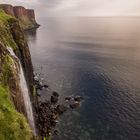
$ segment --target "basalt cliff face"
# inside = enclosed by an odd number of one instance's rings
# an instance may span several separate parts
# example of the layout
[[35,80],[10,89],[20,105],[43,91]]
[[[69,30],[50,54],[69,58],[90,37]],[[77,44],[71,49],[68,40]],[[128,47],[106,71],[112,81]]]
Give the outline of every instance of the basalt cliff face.
[[19,19],[21,27],[26,30],[28,29],[37,28],[39,27],[39,23],[38,25],[35,18],[35,14],[33,9],[25,9],[24,7],[20,6],[14,6],[6,4],[0,4],[0,8],[4,10],[5,12],[6,13],[17,18],[18,19]]
[[[27,81],[27,86],[29,90],[29,95],[31,99],[32,102],[33,100],[34,86],[33,69],[29,49],[21,27],[20,26],[19,22],[16,18],[12,17],[13,15],[14,14],[10,11],[13,11],[11,6],[9,6],[7,10],[8,14],[11,14],[12,16],[10,16],[4,13],[4,11],[0,10],[0,139],[3,140],[29,140],[32,138],[33,132],[30,130],[33,130],[28,118],[29,116],[27,111],[27,107],[25,101],[24,94],[27,92],[23,92],[24,90],[21,84],[23,83],[25,87]],[[34,15],[33,12],[29,12],[31,17],[35,16]],[[25,80],[24,80],[20,78],[25,77]],[[23,75],[21,70],[23,70]],[[31,105],[33,104],[31,101]]]

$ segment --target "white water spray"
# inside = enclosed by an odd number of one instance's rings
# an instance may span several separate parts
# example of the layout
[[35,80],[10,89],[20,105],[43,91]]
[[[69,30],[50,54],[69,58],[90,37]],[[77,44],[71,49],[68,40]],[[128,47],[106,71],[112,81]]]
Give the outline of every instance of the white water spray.
[[25,77],[21,63],[19,59],[15,54],[11,48],[9,46],[7,49],[12,56],[18,60],[20,68],[20,75],[19,73],[20,79],[20,84],[22,92],[22,94],[24,101],[25,106],[27,115],[27,118],[31,128],[33,131],[34,135],[36,135],[35,123],[34,120],[32,107],[30,98],[29,93],[29,91]]

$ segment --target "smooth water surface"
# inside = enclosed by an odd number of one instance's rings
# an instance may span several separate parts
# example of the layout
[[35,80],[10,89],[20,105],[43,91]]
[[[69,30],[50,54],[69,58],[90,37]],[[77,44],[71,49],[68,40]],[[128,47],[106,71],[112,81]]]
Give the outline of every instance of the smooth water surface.
[[[81,108],[75,110],[71,110],[66,113],[60,118],[60,122],[57,127],[59,134],[54,140],[140,140],[140,18],[129,18],[125,17],[121,18],[118,17],[114,18],[102,18],[80,17],[71,18],[52,18],[40,19],[41,27],[36,31],[32,31],[28,32],[27,36],[34,66],[36,70],[44,74],[45,79],[52,89],[58,91],[62,97],[74,94],[75,95],[84,95],[85,100]],[[43,98],[48,95],[43,94]]]

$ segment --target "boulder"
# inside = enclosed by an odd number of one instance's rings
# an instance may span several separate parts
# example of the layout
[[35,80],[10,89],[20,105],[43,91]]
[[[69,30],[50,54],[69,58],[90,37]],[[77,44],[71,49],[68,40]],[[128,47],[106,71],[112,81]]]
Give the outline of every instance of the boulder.
[[73,98],[69,96],[69,97],[64,98],[66,99],[64,100],[69,101]]
[[55,104],[56,103],[58,102],[58,97],[56,96],[51,96],[51,102]]
[[80,106],[80,102],[74,101],[73,100],[70,104],[70,108],[75,109],[79,107]]
[[58,114],[62,114],[66,111],[67,111],[68,108],[64,105],[58,105],[56,109],[58,113]]
[[52,94],[53,94],[53,96],[59,97],[59,94],[58,93],[54,91]]
[[80,102],[84,99],[82,96],[78,96],[74,97],[74,100]]

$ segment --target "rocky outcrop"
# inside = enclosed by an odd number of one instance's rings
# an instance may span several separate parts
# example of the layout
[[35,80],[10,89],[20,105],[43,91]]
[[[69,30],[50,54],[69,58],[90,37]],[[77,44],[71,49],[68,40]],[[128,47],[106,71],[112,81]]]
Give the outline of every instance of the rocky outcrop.
[[[22,92],[22,88],[20,82],[21,78],[20,75],[20,71],[21,67],[19,61],[19,59],[23,68],[26,80],[27,81],[30,92],[30,96],[33,102],[34,80],[33,73],[33,69],[32,65],[31,58],[28,46],[22,30],[19,24],[19,21],[11,16],[9,16],[2,11],[0,11],[0,117],[0,138],[3,139],[13,139],[17,140],[22,139],[28,140],[32,137],[31,130],[25,118],[27,118],[26,110]],[[18,60],[14,57],[12,56],[8,50],[8,48],[11,48],[16,55],[18,59]]]
[[37,25],[38,25],[35,19],[35,13],[33,9],[27,9],[27,13],[28,17],[31,21],[33,23]]
[[1,8],[8,14],[12,16],[14,16],[15,15],[13,10],[13,6],[11,5],[5,4],[1,4],[0,7]]
[[18,18],[23,29],[27,30],[28,29],[37,28],[39,27],[39,23],[38,25],[35,18],[35,14],[33,9],[25,9],[24,7],[20,6],[14,6],[6,4],[0,4],[0,8],[2,9],[8,14],[17,18],[17,20]]

